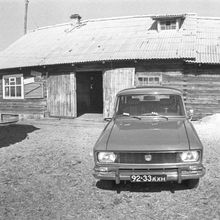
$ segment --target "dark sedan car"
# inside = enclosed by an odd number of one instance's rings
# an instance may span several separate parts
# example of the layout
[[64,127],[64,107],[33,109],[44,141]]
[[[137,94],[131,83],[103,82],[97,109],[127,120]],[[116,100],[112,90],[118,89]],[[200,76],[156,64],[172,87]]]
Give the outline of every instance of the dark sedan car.
[[144,87],[140,88],[133,88],[123,90],[117,94],[114,114],[112,118],[106,126],[94,147],[94,157],[95,165],[93,174],[95,178],[103,180],[114,181],[118,184],[122,181],[141,182],[157,182],[176,181],[180,183],[184,182],[189,188],[197,187],[199,183],[199,178],[205,174],[205,169],[202,164],[203,150],[202,144],[186,112],[181,91],[176,89],[165,87]]

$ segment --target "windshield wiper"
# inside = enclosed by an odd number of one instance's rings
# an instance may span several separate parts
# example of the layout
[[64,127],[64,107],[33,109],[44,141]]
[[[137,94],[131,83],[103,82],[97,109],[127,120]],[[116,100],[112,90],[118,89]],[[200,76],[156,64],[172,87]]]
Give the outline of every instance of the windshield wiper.
[[168,120],[168,117],[163,115],[161,115],[156,112],[152,112],[150,113],[145,113],[141,115],[144,116],[154,116],[164,118]]
[[140,120],[141,120],[141,117],[136,116],[132,116],[128,113],[124,113],[121,115],[126,116],[132,118],[134,118]]

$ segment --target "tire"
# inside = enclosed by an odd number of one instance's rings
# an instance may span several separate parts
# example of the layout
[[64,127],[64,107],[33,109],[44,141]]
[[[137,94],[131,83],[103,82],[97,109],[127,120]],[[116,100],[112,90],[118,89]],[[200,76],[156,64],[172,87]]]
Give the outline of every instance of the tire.
[[199,185],[199,179],[188,179],[190,180],[185,180],[184,183],[186,187],[190,189],[197,188]]

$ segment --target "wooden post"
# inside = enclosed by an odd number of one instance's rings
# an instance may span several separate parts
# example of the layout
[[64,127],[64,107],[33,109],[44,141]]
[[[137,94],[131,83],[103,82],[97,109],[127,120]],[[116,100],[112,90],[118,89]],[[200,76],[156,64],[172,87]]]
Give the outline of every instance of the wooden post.
[[27,32],[27,17],[28,9],[28,5],[29,1],[27,0],[25,0],[25,9],[24,22],[24,34],[28,33]]

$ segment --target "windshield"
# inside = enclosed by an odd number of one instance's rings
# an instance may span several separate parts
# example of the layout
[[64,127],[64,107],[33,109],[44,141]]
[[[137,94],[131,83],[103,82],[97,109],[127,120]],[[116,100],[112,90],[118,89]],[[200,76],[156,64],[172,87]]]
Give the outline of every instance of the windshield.
[[182,99],[180,95],[159,94],[153,95],[148,95],[150,94],[144,95],[145,94],[141,95],[122,95],[118,97],[117,105],[116,110],[116,115],[120,115],[141,116],[152,116],[158,115],[171,116],[183,116],[185,115],[184,110]]

